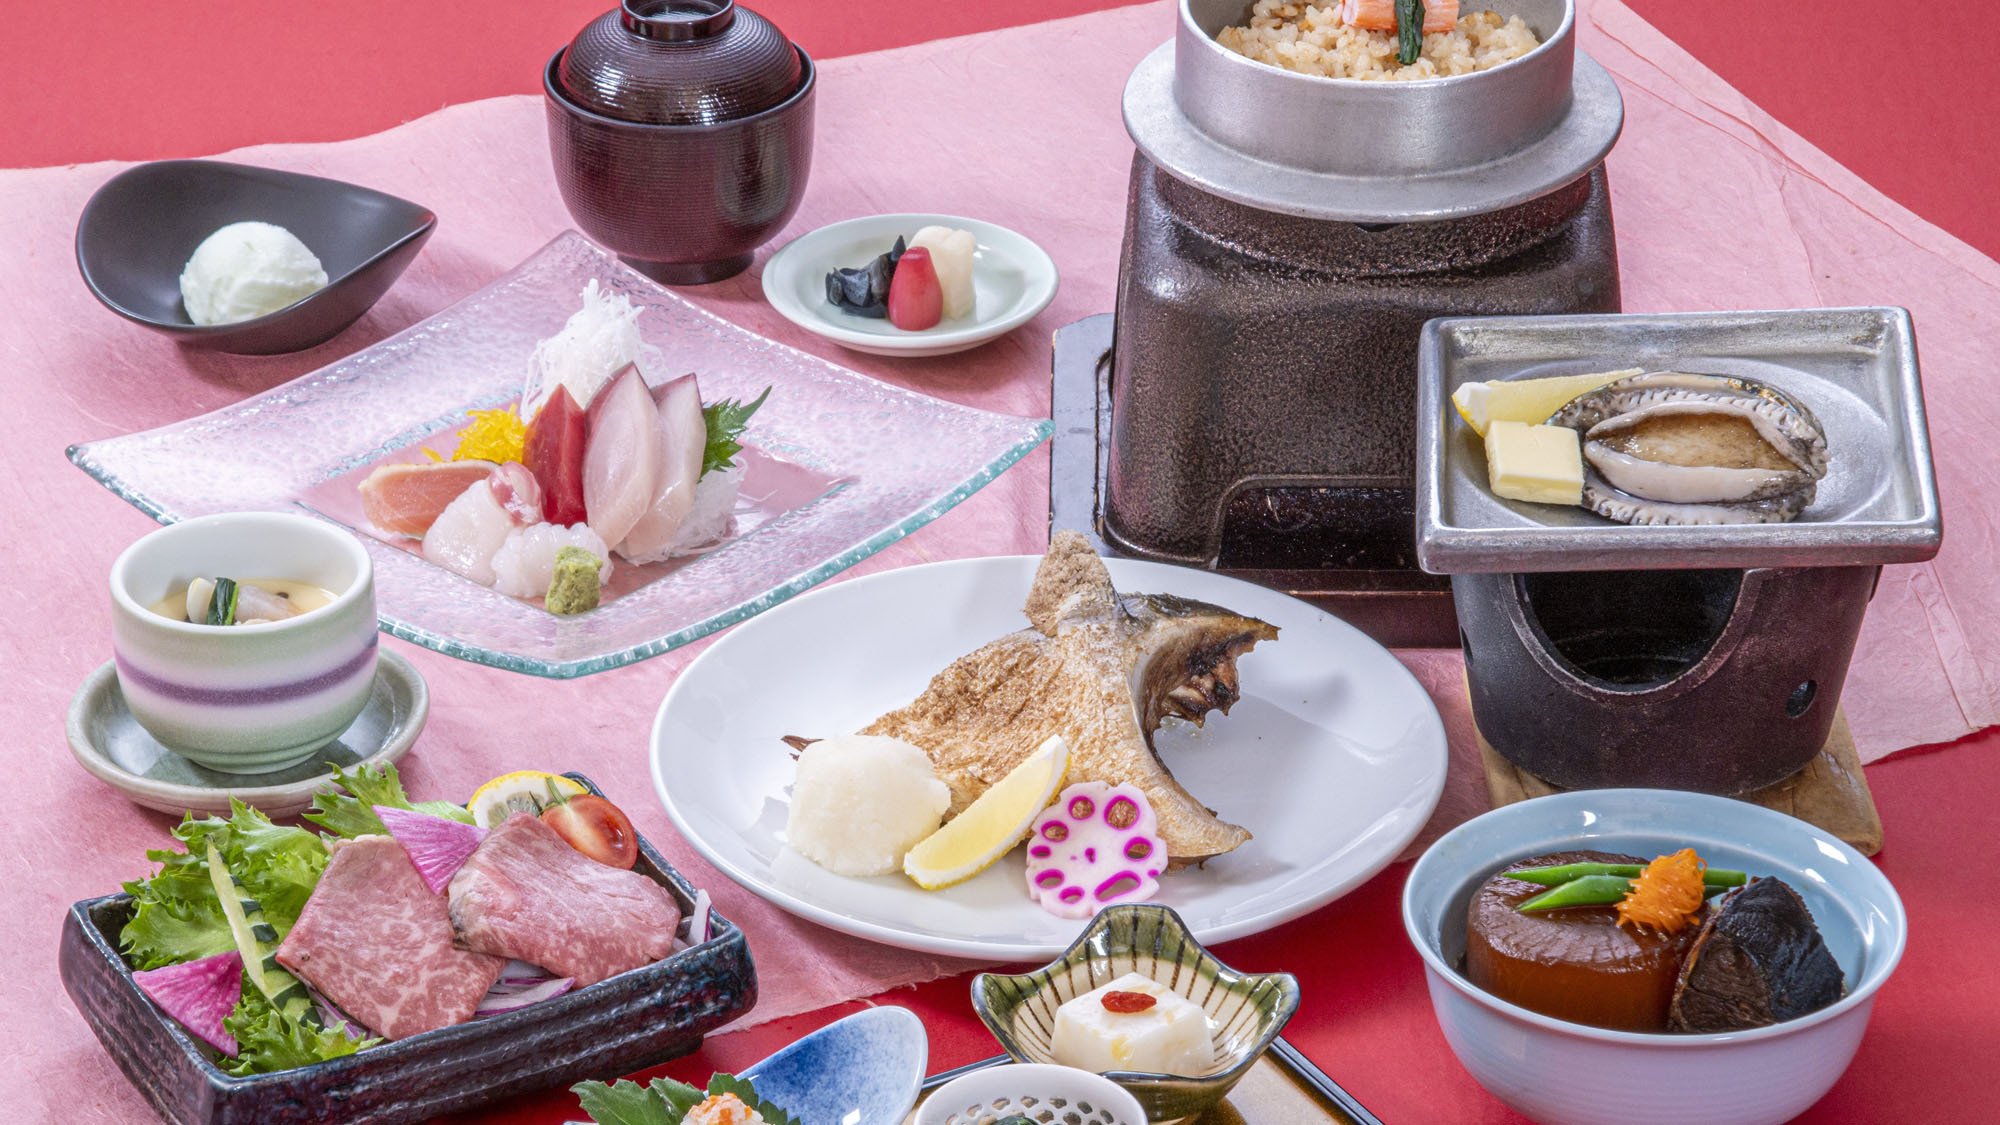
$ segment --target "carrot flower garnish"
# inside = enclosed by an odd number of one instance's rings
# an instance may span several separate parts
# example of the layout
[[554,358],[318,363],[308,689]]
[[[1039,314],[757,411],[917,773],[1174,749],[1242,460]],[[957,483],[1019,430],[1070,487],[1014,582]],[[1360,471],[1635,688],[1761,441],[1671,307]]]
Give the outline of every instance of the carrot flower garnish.
[[1706,865],[1692,847],[1655,858],[1632,880],[1631,889],[1616,906],[1620,926],[1647,927],[1669,933],[1679,932],[1697,919],[1704,903],[1704,873]]

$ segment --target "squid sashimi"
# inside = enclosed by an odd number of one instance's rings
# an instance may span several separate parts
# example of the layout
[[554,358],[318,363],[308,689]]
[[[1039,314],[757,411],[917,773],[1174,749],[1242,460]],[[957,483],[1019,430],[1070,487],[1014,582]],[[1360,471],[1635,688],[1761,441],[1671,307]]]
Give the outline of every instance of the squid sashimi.
[[584,455],[587,444],[587,421],[585,413],[566,388],[559,385],[528,424],[523,461],[544,490],[544,516],[550,524],[571,525],[583,522],[587,519],[582,483]]
[[[1395,0],[1344,0],[1341,13],[1342,22],[1360,29],[1393,31],[1397,29]],[[1459,11],[1458,0],[1427,0],[1424,6],[1423,33],[1449,32],[1456,27]]]
[[452,461],[384,465],[374,470],[359,486],[364,515],[371,524],[382,531],[421,539],[445,508],[473,484],[483,480],[498,467],[494,462],[481,460]]
[[658,412],[636,365],[628,365],[592,399],[587,410],[588,434],[583,466],[583,493],[589,527],[606,543],[620,543],[652,505],[662,467],[663,449],[658,427]]
[[652,390],[651,394],[656,406],[661,462],[650,505],[616,549],[635,564],[666,558],[694,505],[697,481],[701,478],[707,433],[696,377],[690,373]]
[[487,477],[471,485],[436,518],[423,538],[422,553],[426,559],[484,585],[493,585],[495,578],[493,560],[513,530],[541,522],[541,492],[532,475],[516,462],[495,468]]
[[536,598],[547,594],[555,573],[557,552],[567,546],[580,547],[602,561],[598,571],[600,584],[609,580],[612,570],[607,547],[586,523],[569,526],[543,522],[512,529],[492,559],[491,565],[495,575],[494,588],[499,592],[513,597]]

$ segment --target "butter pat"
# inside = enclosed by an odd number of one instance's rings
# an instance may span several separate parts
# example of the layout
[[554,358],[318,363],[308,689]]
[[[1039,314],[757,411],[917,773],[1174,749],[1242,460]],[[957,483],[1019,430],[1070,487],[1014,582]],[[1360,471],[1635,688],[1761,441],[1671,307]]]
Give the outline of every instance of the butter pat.
[[1532,379],[1464,383],[1453,393],[1453,403],[1461,417],[1483,438],[1495,420],[1541,424],[1573,399],[1618,379],[1642,373],[1641,367],[1606,372]]
[[1505,499],[1551,504],[1580,505],[1583,476],[1580,435],[1568,427],[1528,424],[1511,421],[1493,421],[1485,438],[1491,490]]
[[[1140,973],[1129,973],[1103,986],[1073,999],[1058,1008],[1051,1045],[1055,1060],[1063,1065],[1096,1072],[1129,1071],[1198,1077],[1214,1071],[1216,1061],[1208,1019],[1200,1007]],[[1154,1004],[1136,1012],[1115,1011],[1105,1006],[1105,995],[1115,992],[1136,993],[1153,998]]]

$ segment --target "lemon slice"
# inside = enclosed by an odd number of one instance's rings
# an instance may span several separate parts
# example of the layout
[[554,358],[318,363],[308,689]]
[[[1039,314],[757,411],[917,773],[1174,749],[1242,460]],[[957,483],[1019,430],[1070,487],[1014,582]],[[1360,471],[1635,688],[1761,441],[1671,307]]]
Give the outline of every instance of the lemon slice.
[[1069,748],[1062,736],[1052,736],[954,818],[908,851],[904,860],[904,873],[925,889],[936,890],[971,879],[1014,848],[1029,831],[1035,818],[1048,806],[1060,789],[1067,771]]
[[541,771],[523,770],[502,775],[480,786],[466,804],[478,825],[489,828],[498,827],[513,811],[525,811],[538,815],[557,799],[585,794],[587,790],[579,783],[565,776]]
[[1452,401],[1459,414],[1482,438],[1486,436],[1492,421],[1512,421],[1533,424],[1542,423],[1573,399],[1620,378],[1641,373],[1642,368],[1631,368],[1622,370],[1532,379],[1464,383],[1453,393]]

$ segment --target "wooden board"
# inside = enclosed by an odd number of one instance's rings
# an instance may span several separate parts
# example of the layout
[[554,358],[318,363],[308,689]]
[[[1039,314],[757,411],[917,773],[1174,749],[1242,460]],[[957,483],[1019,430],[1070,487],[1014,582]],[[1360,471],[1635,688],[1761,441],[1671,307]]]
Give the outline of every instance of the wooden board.
[[[1286,1040],[1280,1038],[1219,1105],[1188,1125],[1383,1125]],[[967,1072],[1007,1062],[1004,1055],[933,1077],[924,1084],[924,1097],[946,1081]],[[914,1108],[904,1125],[914,1125],[917,1116]]]
[[[1739,798],[1802,819],[1827,830],[1868,856],[1876,855],[1883,843],[1883,825],[1871,794],[1843,711],[1837,713],[1827,741],[1820,754],[1802,771],[1785,780]],[[1507,761],[1480,736],[1479,743],[1490,797],[1494,807],[1564,791]]]

